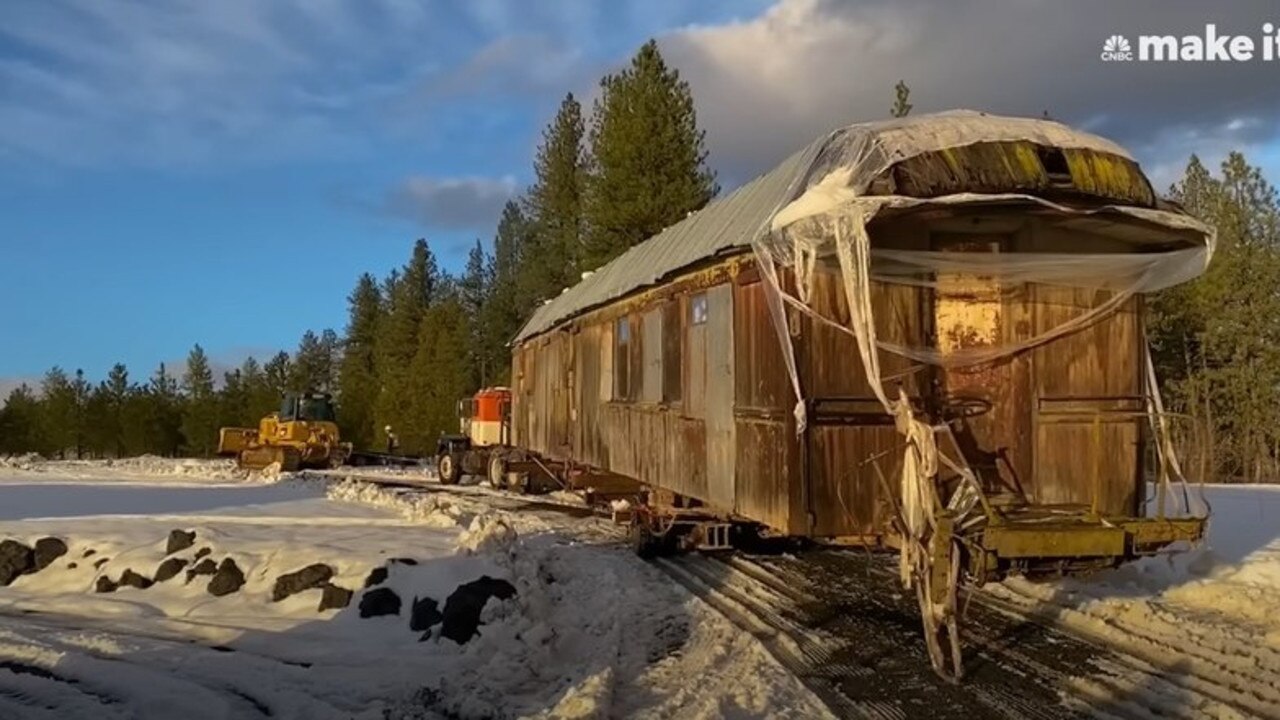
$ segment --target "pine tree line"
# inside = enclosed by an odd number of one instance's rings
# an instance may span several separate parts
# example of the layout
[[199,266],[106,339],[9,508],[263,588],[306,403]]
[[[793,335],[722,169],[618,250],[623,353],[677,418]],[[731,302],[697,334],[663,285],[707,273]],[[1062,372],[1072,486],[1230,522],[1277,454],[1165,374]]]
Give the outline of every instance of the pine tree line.
[[282,351],[263,364],[252,358],[217,382],[202,348],[195,346],[179,378],[162,366],[147,383],[131,383],[126,367],[118,364],[101,384],[91,387],[79,370],[72,378],[59,368],[51,369],[38,390],[18,388],[0,413],[0,454],[31,451],[58,456],[122,456],[142,453],[208,455],[214,451],[219,426],[255,426],[286,391],[322,390],[335,394],[342,435],[361,449],[385,447],[387,427],[394,429],[404,453],[430,453],[440,432],[457,432],[456,401],[482,387],[510,381],[510,341],[537,306],[579,281],[582,271],[593,270],[704,205],[719,191],[707,166],[703,132],[698,129],[691,91],[650,40],[621,71],[604,76],[589,118],[573,94],[567,94],[538,144],[531,187],[504,206],[490,252],[477,240],[463,272],[456,278],[441,270],[427,240],[417,240],[408,261],[382,279],[363,274],[347,298],[349,311],[344,335],[306,333],[293,356]]
[[1275,481],[1280,472],[1280,331],[1280,207],[1274,187],[1239,153],[1231,153],[1222,164],[1219,177],[1214,177],[1197,157],[1192,157],[1183,177],[1170,192],[1187,210],[1218,229],[1217,246],[1209,269],[1197,280],[1159,292],[1149,303],[1148,330],[1157,371],[1169,411],[1176,413],[1171,422],[1187,476],[1212,481]]
[[215,452],[219,426],[256,427],[260,418],[279,407],[281,395],[291,389],[331,390],[335,385],[340,346],[338,335],[329,329],[318,335],[308,330],[294,355],[280,351],[264,365],[250,356],[239,367],[223,373],[220,383],[215,383],[213,367],[200,344],[189,352],[184,371],[175,376],[163,362],[145,382],[135,382],[124,364],[115,364],[100,383],[91,384],[81,369],[70,375],[60,367],[50,368],[36,389],[24,384],[11,391],[0,411],[0,455],[32,452],[59,458],[122,457],[142,454],[210,456]]

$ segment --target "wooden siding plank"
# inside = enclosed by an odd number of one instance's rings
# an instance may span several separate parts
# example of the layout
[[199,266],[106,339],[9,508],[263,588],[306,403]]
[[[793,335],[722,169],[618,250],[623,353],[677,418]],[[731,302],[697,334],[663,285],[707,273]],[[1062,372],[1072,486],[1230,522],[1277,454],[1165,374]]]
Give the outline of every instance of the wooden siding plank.
[[702,327],[706,327],[706,439],[707,497],[710,504],[731,511],[735,506],[736,443],[734,417],[734,326],[733,290],[730,284],[713,287],[707,291],[708,311],[707,321]]

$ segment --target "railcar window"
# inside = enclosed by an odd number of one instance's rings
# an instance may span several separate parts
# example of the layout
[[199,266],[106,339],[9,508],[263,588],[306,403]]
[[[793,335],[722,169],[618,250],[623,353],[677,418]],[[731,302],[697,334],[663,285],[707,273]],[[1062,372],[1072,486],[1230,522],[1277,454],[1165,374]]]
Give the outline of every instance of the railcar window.
[[630,349],[631,343],[629,318],[625,316],[618,319],[616,323],[614,336],[615,340],[613,357],[614,363],[614,377],[615,381],[614,400],[630,400]]
[[691,324],[698,325],[706,323],[708,315],[707,304],[707,299],[705,293],[700,293],[690,297],[690,308]]

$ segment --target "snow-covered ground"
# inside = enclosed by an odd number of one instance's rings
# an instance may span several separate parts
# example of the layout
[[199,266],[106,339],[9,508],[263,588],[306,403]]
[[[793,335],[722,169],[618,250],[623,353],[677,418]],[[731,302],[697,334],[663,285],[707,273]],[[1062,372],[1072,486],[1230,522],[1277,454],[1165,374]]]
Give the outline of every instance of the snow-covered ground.
[[1280,485],[1213,485],[1205,487],[1205,496],[1213,509],[1206,540],[1199,547],[1165,552],[1110,571],[1049,583],[1034,583],[1016,578],[985,588],[990,594],[1029,610],[1051,614],[1057,622],[1144,659],[1165,672],[1209,678],[1238,694],[1233,698],[1264,716],[1280,716]]
[[[141,458],[113,463],[43,462],[27,458],[0,461],[0,537],[33,545],[38,538],[61,537],[68,551],[47,567],[0,589],[0,718],[457,717],[825,717],[828,713],[818,700],[769,656],[759,644],[618,544],[618,530],[603,519],[555,510],[509,513],[498,495],[479,488],[462,494],[426,493],[375,487],[331,476],[245,477],[226,463]],[[431,597],[441,605],[458,586],[486,575],[512,583],[516,597],[485,604],[478,635],[466,644],[408,629],[413,599]],[[117,582],[126,569],[151,579],[166,556],[191,560],[207,546],[209,559],[233,561],[246,577],[241,590],[218,598],[207,592],[208,576],[178,576],[148,587],[94,592],[101,576]],[[346,609],[317,611],[322,590],[310,589],[273,603],[275,578],[314,563],[333,567],[332,584],[356,591]],[[394,590],[405,604],[399,615],[359,618],[365,578],[378,566],[389,571],[380,587]],[[166,539],[174,529],[196,532],[192,547],[167,556]],[[387,470],[361,471],[396,476],[408,484],[425,480],[419,473]]]

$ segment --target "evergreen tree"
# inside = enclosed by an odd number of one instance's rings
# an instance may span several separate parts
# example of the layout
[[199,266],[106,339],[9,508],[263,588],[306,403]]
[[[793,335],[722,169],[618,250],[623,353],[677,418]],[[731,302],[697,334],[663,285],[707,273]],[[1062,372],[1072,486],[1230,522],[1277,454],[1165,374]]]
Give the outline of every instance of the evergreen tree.
[[130,390],[127,367],[121,363],[116,363],[109,372],[107,378],[102,387],[106,400],[108,412],[107,416],[109,444],[107,449],[117,457],[124,457],[126,453],[125,430],[125,413]]
[[375,407],[379,392],[376,357],[378,332],[384,313],[382,292],[373,276],[367,273],[360,276],[355,288],[348,297],[348,320],[339,367],[337,384],[339,400],[338,415],[343,436],[358,448],[372,448],[379,436],[375,424]]
[[116,421],[107,384],[102,382],[89,391],[83,414],[84,420],[84,450],[92,457],[117,456],[117,438]]
[[667,66],[653,40],[644,44],[626,69],[602,78],[600,98],[595,102],[589,138],[593,164],[585,205],[588,233],[581,268],[592,270],[706,205],[718,190],[713,173],[707,167],[703,131],[698,129],[693,99],[687,81],[681,80],[678,71]]
[[76,369],[75,378],[71,384],[73,396],[73,414],[72,437],[76,459],[83,458],[86,442],[86,411],[91,391],[90,384],[86,381],[83,369]]
[[563,101],[554,119],[545,130],[534,163],[535,181],[526,195],[527,213],[533,227],[533,250],[526,254],[525,260],[528,264],[526,280],[530,294],[537,299],[553,297],[565,288],[579,281],[579,265],[583,252],[584,211],[583,206],[587,176],[584,145],[584,127],[581,106],[571,93]]
[[294,374],[289,354],[281,350],[267,362],[263,369],[264,375],[265,394],[271,398],[270,409],[276,409],[280,407],[281,399],[285,394],[294,390],[293,383]]
[[1258,388],[1280,388],[1280,298],[1274,290],[1280,285],[1280,208],[1274,188],[1238,153],[1231,153],[1223,164],[1221,178],[1214,178],[1198,159],[1193,156],[1182,181],[1173,188],[1173,195],[1192,213],[1218,228],[1216,252],[1208,270],[1198,280],[1163,291],[1151,300],[1148,333],[1169,408],[1193,419],[1190,423],[1174,420],[1189,473],[1207,480],[1255,480],[1273,477],[1280,471],[1280,411],[1271,392],[1258,392]]
[[178,392],[178,383],[168,372],[165,364],[161,363],[150,380],[147,388],[140,398],[141,409],[147,430],[146,437],[146,452],[167,456],[176,456],[182,444],[182,415],[181,398]]
[[[891,113],[892,117],[899,118],[907,116],[913,107],[912,103],[909,103],[910,89],[903,80],[899,80],[895,87],[895,101],[891,109]],[[1048,113],[1046,109],[1045,114],[1047,118]]]
[[318,389],[327,393],[336,392],[338,371],[341,359],[341,341],[335,331],[329,327],[320,332],[320,349],[318,353],[317,375]]
[[469,332],[466,309],[458,294],[451,293],[429,308],[424,315],[419,335],[419,344],[411,364],[410,393],[413,402],[411,417],[402,440],[407,452],[433,452],[435,440],[442,434],[458,432],[457,402],[473,392],[470,369],[464,354],[455,350],[468,340]]
[[[375,412],[377,427],[392,426],[404,442],[417,424],[413,415],[414,399],[411,395],[410,365],[418,347],[418,334],[422,319],[437,293],[442,279],[435,258],[426,241],[420,239],[415,244],[411,258],[392,284],[386,317],[379,329],[376,356],[379,387]],[[465,349],[460,346],[450,349],[454,352],[461,352]]]
[[242,370],[238,368],[223,373],[223,385],[217,394],[217,414],[219,427],[234,427],[243,426],[243,419],[248,415],[249,399],[242,377]]
[[478,239],[470,252],[465,272],[459,283],[459,300],[467,319],[468,331],[465,346],[465,354],[470,373],[471,385],[478,386],[488,383],[493,375],[495,358],[490,355],[488,346],[484,341],[484,329],[482,321],[492,288],[493,261],[485,252]]
[[244,361],[240,368],[240,381],[245,397],[245,410],[236,423],[238,426],[256,428],[263,417],[279,407],[280,400],[258,361],[251,356]]
[[325,350],[318,335],[308,329],[303,335],[293,359],[291,387],[301,392],[326,390],[327,381],[326,377],[329,360],[325,356]]
[[22,384],[10,392],[4,404],[0,409],[0,453],[11,454],[39,451],[49,445],[40,437],[41,430],[40,404],[35,394],[28,385]]
[[512,201],[505,206],[495,235],[491,291],[482,315],[482,340],[486,356],[494,360],[493,378],[487,384],[508,384],[510,380],[511,354],[508,345],[536,305],[535,294],[529,291],[526,278],[530,268],[523,258],[531,251],[532,228],[519,203]]
[[42,380],[40,409],[41,429],[40,435],[45,444],[37,450],[45,455],[55,455],[60,458],[65,458],[68,451],[74,449],[76,438],[77,410],[76,391],[64,370],[56,366],[48,371]]
[[215,395],[212,371],[205,353],[200,345],[196,344],[188,355],[182,386],[185,396],[181,428],[188,452],[198,456],[210,456],[216,447],[219,415],[220,411],[218,399]]

